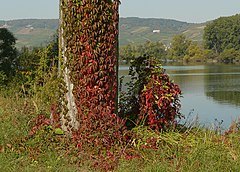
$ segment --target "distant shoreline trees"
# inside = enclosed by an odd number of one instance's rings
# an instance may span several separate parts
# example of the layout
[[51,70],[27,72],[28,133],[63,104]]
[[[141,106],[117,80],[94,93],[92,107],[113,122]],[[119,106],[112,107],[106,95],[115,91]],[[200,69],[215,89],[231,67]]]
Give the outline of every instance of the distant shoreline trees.
[[170,60],[171,61],[202,62],[206,61],[209,57],[209,59],[213,58],[211,57],[212,51],[210,50],[205,50],[202,45],[201,45],[186,38],[186,36],[182,34],[179,34],[174,36],[170,45],[165,45],[161,42],[147,42],[144,44],[135,45],[133,44],[129,44],[120,48],[120,61],[127,64],[131,61],[140,56],[147,55],[147,56],[156,58],[161,61],[165,62]]
[[196,62],[200,62],[213,61],[229,63],[230,62],[240,62],[240,14],[228,17],[221,17],[207,24],[204,30],[203,41],[205,41],[201,44],[193,41],[189,39],[183,34],[175,35],[169,45],[165,45],[160,42],[146,42],[145,44],[141,44],[137,45],[131,44],[121,47],[120,52],[120,60],[124,61],[125,63],[129,63],[129,61],[134,59],[141,55],[145,54],[149,56],[154,56],[159,59],[163,61],[170,60],[177,61]]
[[218,60],[222,61],[226,61],[230,62],[238,60],[239,62],[240,58],[240,14],[235,15],[227,17],[221,17],[208,24],[207,25],[204,30],[203,41],[204,39],[204,45],[206,49],[210,49],[215,51],[215,53],[219,56]]

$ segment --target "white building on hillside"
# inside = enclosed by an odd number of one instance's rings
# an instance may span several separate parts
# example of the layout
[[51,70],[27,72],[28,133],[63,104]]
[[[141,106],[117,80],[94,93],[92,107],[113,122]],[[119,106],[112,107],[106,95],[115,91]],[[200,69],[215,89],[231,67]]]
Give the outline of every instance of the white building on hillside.
[[158,30],[153,30],[153,33],[160,33],[160,29]]

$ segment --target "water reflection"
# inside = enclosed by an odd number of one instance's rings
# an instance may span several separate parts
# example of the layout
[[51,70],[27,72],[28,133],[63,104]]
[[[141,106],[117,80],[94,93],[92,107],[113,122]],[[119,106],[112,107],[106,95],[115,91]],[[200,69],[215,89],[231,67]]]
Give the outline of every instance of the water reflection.
[[168,70],[168,71],[177,84],[178,83],[183,91],[184,98],[182,100],[182,113],[187,114],[191,109],[195,109],[195,115],[198,115],[201,122],[205,124],[212,124],[217,118],[219,121],[224,120],[223,127],[228,127],[232,121],[240,116],[240,69],[238,66],[230,65],[206,65],[204,66],[193,66],[186,68],[185,66],[182,71],[181,68],[177,67],[171,71],[172,70]]
[[210,91],[206,92],[207,93],[205,94],[209,97],[213,98],[214,101],[216,101],[221,104],[229,104],[237,106],[237,107],[240,106],[240,92],[238,91]]
[[222,75],[214,76],[207,75],[205,78],[205,90],[206,96],[213,98],[213,100],[219,102],[219,103],[235,105],[236,106],[240,106],[240,74],[229,74],[223,73]]

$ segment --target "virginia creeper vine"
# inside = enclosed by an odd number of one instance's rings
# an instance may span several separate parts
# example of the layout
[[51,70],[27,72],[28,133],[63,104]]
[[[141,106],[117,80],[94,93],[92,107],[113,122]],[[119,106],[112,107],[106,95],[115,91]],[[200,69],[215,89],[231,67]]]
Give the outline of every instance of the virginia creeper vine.
[[97,114],[103,112],[113,113],[115,109],[116,103],[115,104],[117,89],[117,77],[116,72],[117,56],[118,34],[118,26],[119,16],[118,11],[119,1],[105,0],[62,0],[60,7],[61,7],[62,14],[63,42],[67,59],[67,67],[70,71],[70,79],[74,86],[72,91],[74,96],[77,109],[77,119],[81,124],[81,120],[86,118],[89,115]]

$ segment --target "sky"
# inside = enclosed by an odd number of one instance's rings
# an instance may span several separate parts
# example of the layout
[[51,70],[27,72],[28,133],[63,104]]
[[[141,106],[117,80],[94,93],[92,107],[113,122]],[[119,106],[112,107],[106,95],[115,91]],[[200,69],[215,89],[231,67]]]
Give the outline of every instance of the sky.
[[[240,0],[121,0],[120,13],[120,17],[134,17],[153,18],[157,18],[174,19],[176,20],[194,23],[200,23],[215,19],[221,16],[229,16],[234,15],[240,12]],[[43,19],[47,19],[58,18],[58,12],[59,0],[0,0],[0,20],[25,19],[34,18]]]

